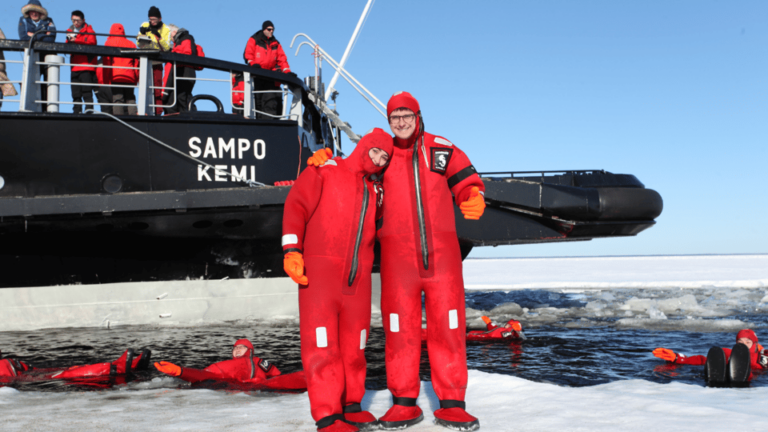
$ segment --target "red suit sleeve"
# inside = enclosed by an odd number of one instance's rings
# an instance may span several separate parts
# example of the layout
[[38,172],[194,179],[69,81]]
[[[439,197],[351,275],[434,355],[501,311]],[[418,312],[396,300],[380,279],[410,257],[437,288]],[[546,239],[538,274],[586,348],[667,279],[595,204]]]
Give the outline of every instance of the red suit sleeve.
[[279,68],[283,73],[287,73],[291,72],[290,67],[288,63],[287,58],[283,50],[281,45],[278,45],[277,50],[277,64]]
[[468,200],[472,187],[478,187],[481,193],[484,193],[484,184],[464,152],[453,145],[453,151],[444,176],[447,178],[449,187],[456,198],[455,201],[458,204]]
[[248,39],[247,45],[245,51],[245,57],[249,65],[254,65],[252,64],[257,63],[256,58],[256,51],[257,47],[256,42],[252,37]]
[[487,326],[487,330],[490,331],[496,328],[497,326],[492,323],[489,323],[485,326]]
[[[190,42],[187,38],[187,40],[185,40],[180,44],[174,47],[172,51],[173,53],[189,55],[193,55]],[[195,51],[194,55],[198,54]]]
[[212,379],[223,379],[223,377],[217,374],[204,370],[183,367],[181,373],[180,378],[191,383]]
[[697,355],[688,357],[682,354],[678,354],[675,360],[674,364],[695,365],[705,365],[707,357],[703,355]]
[[282,244],[284,252],[295,251],[303,252],[306,225],[312,216],[319,203],[322,191],[323,180],[316,167],[308,167],[297,179],[288,195],[284,207]]

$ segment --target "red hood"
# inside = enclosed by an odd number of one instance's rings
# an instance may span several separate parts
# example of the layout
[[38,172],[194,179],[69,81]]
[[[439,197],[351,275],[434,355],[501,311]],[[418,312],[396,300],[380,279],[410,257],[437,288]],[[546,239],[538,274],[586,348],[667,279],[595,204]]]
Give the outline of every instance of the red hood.
[[394,94],[389,100],[387,106],[387,117],[389,118],[393,111],[400,108],[405,108],[411,110],[416,116],[416,126],[413,133],[409,138],[405,140],[395,137],[395,143],[400,148],[410,148],[419,136],[422,131],[421,130],[422,120],[420,110],[420,106],[417,100],[409,92],[401,91]]
[[239,345],[242,345],[248,348],[248,353],[245,355],[249,357],[253,355],[254,348],[251,342],[247,339],[239,339],[234,343],[233,348]]
[[123,25],[118,23],[116,23],[111,26],[109,34],[114,35],[119,35],[117,36],[109,36],[106,42],[105,41],[105,46],[127,48],[136,48],[136,45],[132,42],[126,39],[125,35],[125,31]]
[[380,172],[384,167],[375,166],[368,154],[371,148],[378,148],[386,152],[391,159],[393,152],[393,141],[391,136],[383,130],[379,128],[374,128],[361,138],[350,156],[346,160],[350,165],[350,169],[356,172],[362,172],[368,175]]

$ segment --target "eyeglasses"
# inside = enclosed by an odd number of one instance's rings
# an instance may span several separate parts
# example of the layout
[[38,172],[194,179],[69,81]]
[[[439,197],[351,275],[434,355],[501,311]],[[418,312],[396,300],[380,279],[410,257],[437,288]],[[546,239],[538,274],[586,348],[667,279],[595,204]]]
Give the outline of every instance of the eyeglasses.
[[274,28],[266,28],[265,31],[274,31]]
[[400,122],[400,120],[404,120],[406,123],[410,123],[414,121],[416,116],[414,115],[416,114],[406,114],[408,115],[396,116],[390,116],[388,121],[392,124],[396,124]]

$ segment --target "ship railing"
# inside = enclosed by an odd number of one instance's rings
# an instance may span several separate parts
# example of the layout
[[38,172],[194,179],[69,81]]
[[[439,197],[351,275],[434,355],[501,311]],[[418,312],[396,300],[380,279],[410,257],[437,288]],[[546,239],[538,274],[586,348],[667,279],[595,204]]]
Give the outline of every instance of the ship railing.
[[[21,99],[5,99],[1,92],[0,95],[0,107],[4,103],[19,103]],[[19,60],[0,59],[0,63],[7,64],[23,64],[23,61]],[[22,80],[0,80],[0,85],[7,84],[21,84]],[[7,67],[6,70],[7,72]]]
[[[66,102],[58,100],[59,85],[84,85],[64,81],[50,72],[45,82],[40,79],[40,66],[47,66],[49,72],[59,71],[60,67],[74,65],[63,61],[63,54],[76,54],[99,56],[139,58],[139,79],[137,85],[88,83],[87,86],[137,88],[136,105],[139,115],[155,115],[155,108],[167,108],[175,105],[179,82],[184,80],[226,83],[231,102],[233,94],[241,92],[251,96],[243,98],[242,115],[250,119],[262,117],[297,121],[301,127],[312,127],[303,123],[303,107],[311,102],[308,97],[308,90],[298,78],[281,73],[211,58],[161,52],[153,49],[124,49],[94,45],[67,44],[32,41],[0,40],[0,50],[21,52],[23,61],[5,60],[6,63],[19,63],[23,65],[21,80],[8,81],[14,84],[21,84],[19,100],[4,99],[4,102],[18,102],[20,112],[42,112],[42,107],[47,106],[50,111],[58,112],[58,105],[84,105],[86,102]],[[256,109],[254,96],[261,93],[282,93],[284,113],[274,114],[262,112]],[[172,87],[153,86],[152,63],[171,63],[174,70],[174,81]],[[180,77],[176,72],[180,64],[201,67],[207,70],[227,73],[229,79]],[[168,105],[156,104],[154,98],[154,90],[173,91],[173,103]],[[255,80],[279,82],[283,87],[278,90],[255,90]],[[243,74],[244,90],[233,90],[231,77],[235,74]],[[40,61],[40,51],[59,58],[52,61]],[[95,100],[93,105],[130,106],[122,103],[101,103]],[[48,98],[42,101],[41,88],[48,85]],[[98,64],[93,67],[108,68],[129,68],[121,66],[109,66]]]

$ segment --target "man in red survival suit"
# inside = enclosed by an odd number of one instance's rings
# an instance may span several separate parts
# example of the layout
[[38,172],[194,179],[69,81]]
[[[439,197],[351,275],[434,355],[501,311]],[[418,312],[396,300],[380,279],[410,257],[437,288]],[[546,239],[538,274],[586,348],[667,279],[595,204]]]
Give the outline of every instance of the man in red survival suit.
[[370,328],[371,312],[371,279],[376,231],[383,221],[377,217],[383,201],[383,189],[371,178],[386,165],[393,150],[392,137],[380,129],[374,129],[360,140],[349,158],[329,160],[320,166],[310,166],[299,176],[286,199],[283,222],[282,244],[285,252],[284,267],[289,276],[300,285],[299,302],[302,361],[307,377],[311,412],[319,431],[330,432],[368,430],[377,426],[377,420],[371,413],[361,410],[360,404],[365,392],[366,363],[364,352]]
[[[418,101],[408,92],[399,92],[392,96],[386,106],[391,129],[394,134],[394,153],[383,177],[383,185],[388,198],[383,210],[383,218],[386,222],[378,234],[381,247],[382,312],[386,338],[385,357],[388,387],[393,395],[393,406],[378,420],[384,430],[402,429],[423,420],[422,410],[415,404],[420,390],[419,367],[421,343],[422,291],[425,295],[428,332],[427,339],[433,386],[442,407],[435,412],[436,423],[454,430],[476,430],[480,421],[466,412],[464,398],[467,384],[465,303],[461,256],[456,232],[453,207],[454,197],[466,219],[478,220],[485,208],[483,183],[465,154],[445,138],[426,133]],[[319,151],[313,156],[323,158]]]
[[[112,362],[73,366],[58,372],[50,373],[45,372],[37,379],[69,379],[123,376],[131,374],[133,371],[144,370],[148,367],[151,355],[151,351],[145,348],[137,356],[133,349],[126,350],[121,357]],[[24,362],[13,359],[8,358],[0,360],[0,379],[18,377],[27,372],[34,370],[36,369]]]
[[[732,349],[737,349],[739,344],[743,344],[749,351],[749,355],[750,371],[745,381],[751,381],[753,377],[751,371],[760,371],[768,368],[768,351],[764,350],[763,346],[758,343],[758,338],[752,329],[743,329],[738,332],[736,336],[736,346]],[[657,348],[653,351],[653,355],[674,364],[687,365],[705,365],[709,356],[699,355],[689,356],[664,348]],[[723,360],[726,365],[729,361],[733,350],[728,348],[720,348],[725,357]]]
[[265,359],[261,359],[254,355],[254,349],[252,343],[247,339],[239,339],[234,343],[231,359],[212,364],[201,370],[187,367],[182,367],[166,361],[156,362],[154,365],[159,371],[192,383],[208,380],[226,381],[240,383],[245,383],[267,388],[289,390],[302,390],[306,388],[306,382],[302,371],[283,375],[277,367]]

